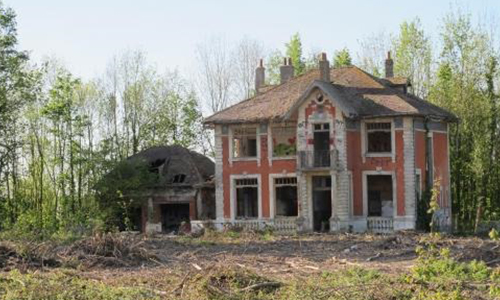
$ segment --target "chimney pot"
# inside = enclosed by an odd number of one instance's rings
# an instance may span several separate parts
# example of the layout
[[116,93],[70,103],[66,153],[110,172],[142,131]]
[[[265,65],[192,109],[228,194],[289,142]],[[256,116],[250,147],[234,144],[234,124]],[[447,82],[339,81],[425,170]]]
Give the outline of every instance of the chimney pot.
[[257,94],[259,94],[259,90],[265,85],[265,70],[263,62],[263,59],[259,59],[259,64],[255,71],[255,90]]
[[394,71],[393,69],[394,63],[391,57],[391,51],[388,51],[387,55],[387,59],[385,61],[385,76],[386,78],[390,78],[394,77]]
[[292,64],[291,58],[284,58],[284,63],[281,67],[280,65],[280,83],[283,83],[293,78],[294,76],[294,68]]
[[319,64],[320,76],[320,80],[326,81],[327,82],[331,82],[330,73],[330,65],[325,52],[324,52],[322,53],[321,54]]

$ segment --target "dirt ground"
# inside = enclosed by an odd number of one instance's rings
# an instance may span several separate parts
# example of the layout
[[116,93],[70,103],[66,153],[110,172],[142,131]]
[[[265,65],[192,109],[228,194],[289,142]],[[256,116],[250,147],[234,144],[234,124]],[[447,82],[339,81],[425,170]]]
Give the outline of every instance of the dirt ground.
[[[384,273],[398,275],[406,273],[416,260],[416,249],[427,235],[408,232],[391,235],[361,234],[316,234],[292,236],[281,236],[252,233],[239,233],[232,235],[217,233],[208,233],[201,237],[159,235],[152,237],[128,234],[105,235],[87,238],[68,245],[56,245],[49,243],[24,246],[24,252],[16,252],[16,245],[0,241],[0,273],[15,269],[22,270],[41,270],[48,271],[61,268],[74,268],[80,277],[110,284],[116,283],[137,286],[145,285],[170,294],[180,287],[184,288],[186,279],[192,280],[198,274],[205,276],[218,269],[240,269],[284,282],[288,279],[306,278],[313,274],[320,274],[326,271],[337,271],[357,266],[367,269],[375,269]],[[460,261],[481,260],[491,267],[497,267],[500,263],[500,249],[499,244],[490,240],[476,237],[450,237],[439,238],[439,245],[450,249],[452,257]]]

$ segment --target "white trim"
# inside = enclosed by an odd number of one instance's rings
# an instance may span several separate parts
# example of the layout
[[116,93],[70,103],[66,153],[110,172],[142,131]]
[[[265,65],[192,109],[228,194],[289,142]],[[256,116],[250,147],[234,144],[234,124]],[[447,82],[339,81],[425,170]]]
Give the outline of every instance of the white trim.
[[[270,218],[273,219],[276,217],[276,212],[275,185],[275,179],[278,178],[293,178],[293,177],[297,179],[297,205],[300,201],[300,195],[299,191],[300,187],[299,179],[296,173],[271,173],[273,174],[269,174],[269,194],[270,214]],[[298,210],[297,209],[298,215],[296,216],[297,218],[300,214]]]
[[393,200],[393,218],[397,218],[397,212],[398,208],[397,201],[397,180],[395,171],[362,171],[362,177],[363,199],[363,215],[366,219],[368,216],[368,195],[367,176],[372,175],[391,175],[392,177]]
[[262,219],[262,189],[261,174],[241,174],[236,175],[230,175],[230,218],[233,223],[236,219],[236,192],[235,179],[246,179],[257,178],[258,188],[258,217],[253,220]]
[[448,194],[448,204],[450,212],[450,218],[452,218],[451,213],[452,204],[451,191],[451,178],[450,159],[450,155],[449,128],[449,123],[446,124],[447,128],[447,162],[448,168],[447,172],[448,180],[448,184],[447,188]]

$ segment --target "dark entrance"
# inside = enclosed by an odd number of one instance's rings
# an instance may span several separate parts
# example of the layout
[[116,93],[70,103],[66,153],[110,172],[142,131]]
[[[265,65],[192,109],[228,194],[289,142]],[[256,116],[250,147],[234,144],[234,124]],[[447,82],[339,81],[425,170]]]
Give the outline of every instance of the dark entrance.
[[331,176],[316,176],[312,178],[313,184],[313,227],[314,231],[329,231],[329,227],[332,210],[331,201]]
[[368,175],[367,178],[368,200],[368,216],[379,217],[393,217],[393,198],[392,175]]
[[190,222],[190,208],[188,203],[183,204],[165,204],[161,205],[162,223],[162,231],[168,233],[174,231],[178,231],[179,227],[182,222]]
[[329,124],[325,123],[323,124],[315,124],[314,127],[314,167],[330,167],[329,140],[330,142]]

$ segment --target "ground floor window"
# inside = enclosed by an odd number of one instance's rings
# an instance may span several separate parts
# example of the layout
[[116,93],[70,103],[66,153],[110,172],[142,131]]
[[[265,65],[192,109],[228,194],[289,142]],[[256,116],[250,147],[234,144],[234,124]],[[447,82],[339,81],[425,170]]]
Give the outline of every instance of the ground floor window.
[[258,182],[257,178],[249,178],[245,179],[235,179],[236,193],[236,218],[258,218]]
[[389,217],[393,217],[393,192],[392,175],[368,175],[367,178],[368,200],[368,216]]
[[275,186],[276,210],[276,216],[280,217],[281,216],[285,217],[296,216],[298,215],[298,208],[297,185],[297,177],[284,177],[282,178],[275,178],[274,182]]

